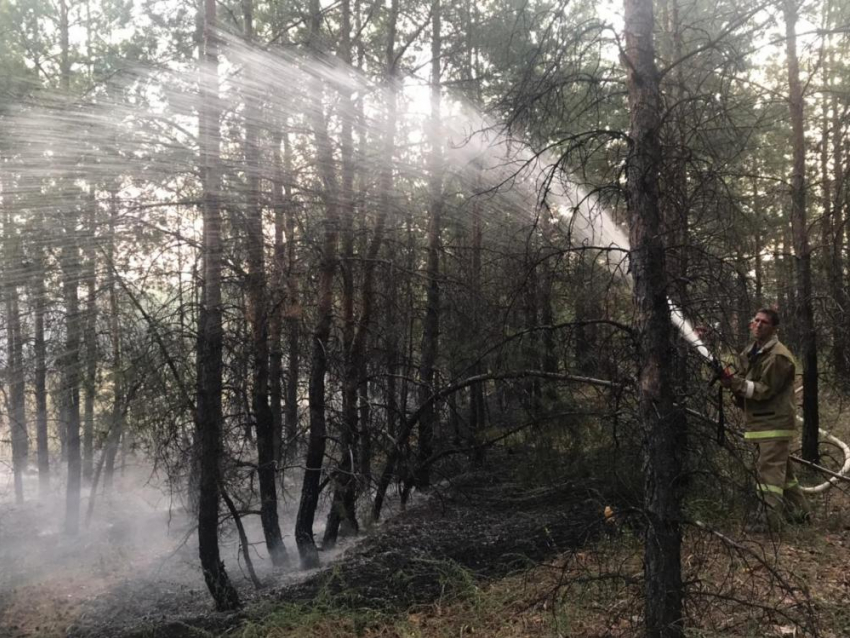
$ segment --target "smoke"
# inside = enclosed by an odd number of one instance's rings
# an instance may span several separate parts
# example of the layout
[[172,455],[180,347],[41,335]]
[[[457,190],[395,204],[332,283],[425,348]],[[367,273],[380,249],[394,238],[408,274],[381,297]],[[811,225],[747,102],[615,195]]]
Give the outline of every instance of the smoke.
[[[31,301],[29,262],[42,250],[51,270],[56,273],[56,248],[71,242],[81,249],[103,249],[102,217],[108,209],[117,211],[116,258],[94,274],[99,279],[113,270],[149,304],[151,298],[170,311],[154,318],[160,327],[173,318],[169,304],[183,294],[190,300],[196,283],[193,274],[202,228],[198,218],[199,168],[198,119],[201,109],[197,69],[177,66],[126,69],[91,95],[75,98],[44,89],[7,108],[0,120],[0,130],[6,141],[0,187],[4,203],[11,206],[27,255],[11,279],[22,288],[24,306]],[[83,602],[99,601],[98,616],[106,621],[133,623],[154,609],[180,611],[209,607],[198,565],[193,515],[180,506],[173,478],[154,473],[148,458],[126,471],[110,496],[100,497],[91,526],[75,538],[63,536],[64,486],[54,478],[51,493],[36,501],[37,478],[27,474],[24,487],[28,502],[13,507],[9,469],[0,465],[0,609],[3,626],[94,622]],[[316,163],[310,152],[310,109],[320,108],[332,127],[342,118],[340,92],[352,92],[356,111],[344,115],[357,118],[365,138],[379,139],[385,135],[384,111],[389,89],[331,56],[318,60],[289,48],[260,49],[222,32],[223,56],[219,70],[224,204],[228,217],[237,217],[245,197],[245,179],[254,169],[268,185],[273,177],[269,145],[261,145],[263,156],[256,170],[245,161],[246,101],[259,105],[252,123],[264,140],[283,128],[294,138],[296,170],[304,179],[292,185],[297,197],[310,198]],[[447,145],[448,180],[470,202],[477,198],[488,201],[488,215],[519,219],[531,228],[542,216],[565,227],[574,246],[597,252],[606,266],[627,279],[628,238],[597,198],[582,188],[551,152],[535,152],[528,143],[459,100],[448,100],[442,126]],[[415,182],[420,166],[425,115],[413,108],[402,113],[397,127],[406,151],[395,159],[397,172]],[[257,570],[264,580],[290,577],[273,572],[265,554],[258,516],[244,517]],[[229,525],[223,526],[222,556],[231,574],[241,573],[238,540]],[[671,307],[676,325],[704,357],[709,355],[682,314]],[[421,103],[423,92],[410,79],[398,86],[402,103]],[[84,206],[93,206],[100,227],[83,232],[78,218]],[[293,502],[282,505],[281,527],[286,535],[294,527]],[[49,592],[50,610],[23,603],[35,591]],[[49,317],[48,340],[60,339],[61,316]],[[372,154],[363,159],[366,175],[385,160]],[[287,475],[290,492],[296,493],[297,474]],[[146,414],[141,419],[166,421],[166,415]],[[111,381],[106,378],[99,391],[108,395]],[[143,333],[149,326],[122,328]],[[161,433],[152,426],[148,437]]]

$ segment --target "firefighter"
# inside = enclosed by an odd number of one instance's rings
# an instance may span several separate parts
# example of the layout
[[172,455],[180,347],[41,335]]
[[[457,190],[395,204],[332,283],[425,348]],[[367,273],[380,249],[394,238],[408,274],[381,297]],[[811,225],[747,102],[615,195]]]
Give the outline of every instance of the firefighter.
[[810,516],[810,507],[794,474],[790,459],[790,448],[797,420],[794,387],[796,365],[793,355],[779,340],[776,333],[780,322],[779,315],[774,309],[759,309],[749,326],[754,339],[739,356],[739,366],[736,373],[725,375],[721,383],[730,389],[744,412],[746,428],[745,439],[758,446],[758,458],[756,466],[757,489],[765,506],[753,523],[754,528],[779,528],[785,519],[792,522],[806,522]]

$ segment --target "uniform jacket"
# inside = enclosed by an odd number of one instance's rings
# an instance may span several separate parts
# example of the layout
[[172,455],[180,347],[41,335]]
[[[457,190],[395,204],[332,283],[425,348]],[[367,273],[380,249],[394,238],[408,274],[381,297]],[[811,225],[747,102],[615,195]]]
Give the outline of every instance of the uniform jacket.
[[795,360],[790,351],[774,335],[760,350],[754,349],[755,343],[751,343],[739,356],[739,373],[732,378],[731,388],[736,397],[743,401],[746,425],[745,438],[749,440],[764,440],[788,438],[794,436],[796,421],[796,408],[794,396]]

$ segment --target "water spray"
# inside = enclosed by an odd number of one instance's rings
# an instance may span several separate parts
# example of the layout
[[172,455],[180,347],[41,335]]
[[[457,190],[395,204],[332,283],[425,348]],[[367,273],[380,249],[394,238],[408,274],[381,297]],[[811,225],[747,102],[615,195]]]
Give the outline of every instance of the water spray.
[[[626,260],[630,249],[627,237],[601,208],[596,206],[573,185],[567,185],[559,196],[570,203],[569,212],[563,216],[569,219],[570,227],[583,241],[592,245],[606,245],[610,251],[621,252]],[[729,366],[714,356],[684,314],[672,301],[667,300],[672,321],[684,340],[700,355],[713,372],[708,386],[713,386],[722,378],[735,372]],[[807,493],[821,493],[841,481],[850,481],[850,446],[820,427],[818,432],[822,438],[837,446],[843,453],[844,459],[841,469],[836,472],[792,455],[793,460],[830,476],[828,480],[818,485],[800,488]],[[723,393],[723,386],[718,384],[718,418],[714,419],[698,413],[700,417],[717,425],[717,443],[724,446],[726,432]],[[616,263],[616,271],[623,273],[622,264]],[[798,414],[797,420],[801,425],[804,421]]]

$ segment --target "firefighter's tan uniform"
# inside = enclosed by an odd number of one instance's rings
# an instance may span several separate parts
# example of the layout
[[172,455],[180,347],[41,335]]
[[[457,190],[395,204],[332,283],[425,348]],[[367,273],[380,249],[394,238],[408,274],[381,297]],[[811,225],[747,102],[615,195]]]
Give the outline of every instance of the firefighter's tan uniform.
[[732,379],[730,388],[743,404],[746,426],[745,439],[757,444],[759,453],[756,469],[758,488],[768,508],[769,519],[782,514],[797,521],[808,515],[810,508],[795,476],[789,459],[791,442],[796,430],[796,408],[794,395],[795,361],[790,351],[774,336],[759,349],[756,342],[750,344],[739,356],[739,373]]

